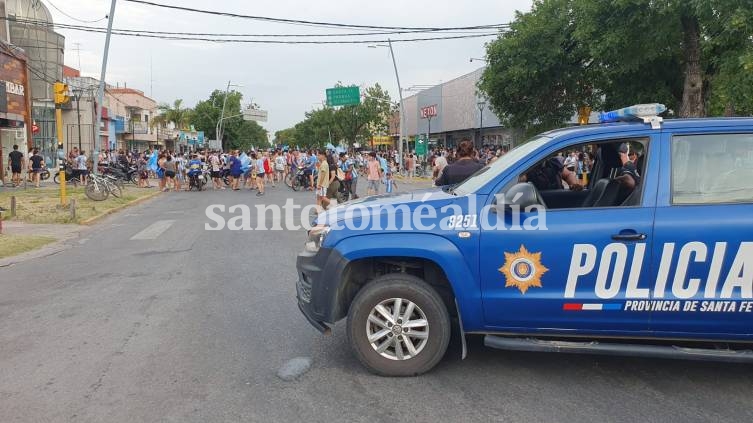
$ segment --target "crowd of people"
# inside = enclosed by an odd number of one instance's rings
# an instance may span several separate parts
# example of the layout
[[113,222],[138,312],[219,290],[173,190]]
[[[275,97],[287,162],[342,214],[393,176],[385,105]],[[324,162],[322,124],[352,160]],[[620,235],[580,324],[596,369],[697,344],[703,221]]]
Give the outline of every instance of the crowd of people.
[[[396,192],[398,185],[396,175],[401,174],[411,181],[418,174],[430,174],[436,186],[457,183],[503,154],[502,150],[486,147],[477,152],[470,141],[464,140],[455,148],[435,148],[425,157],[420,157],[410,150],[401,158],[397,150],[371,151],[347,151],[328,149],[274,149],[226,152],[207,150],[191,152],[176,152],[168,150],[146,150],[141,152],[118,150],[104,150],[95,158],[99,172],[111,166],[117,166],[123,169],[136,169],[139,188],[151,188],[150,180],[157,179],[159,189],[164,191],[189,189],[190,172],[208,172],[213,190],[255,190],[257,196],[263,196],[267,188],[285,184],[290,185],[298,177],[303,189],[315,192],[319,203],[324,209],[339,191],[351,199],[358,198],[357,189],[359,179],[366,178],[367,195]],[[32,180],[39,185],[38,171],[44,167],[44,160],[37,150],[30,151],[27,157],[15,146],[9,157],[9,165],[12,169],[14,186],[20,183],[22,168],[28,167]],[[84,183],[95,161],[83,151],[75,147],[65,156],[74,176]]]

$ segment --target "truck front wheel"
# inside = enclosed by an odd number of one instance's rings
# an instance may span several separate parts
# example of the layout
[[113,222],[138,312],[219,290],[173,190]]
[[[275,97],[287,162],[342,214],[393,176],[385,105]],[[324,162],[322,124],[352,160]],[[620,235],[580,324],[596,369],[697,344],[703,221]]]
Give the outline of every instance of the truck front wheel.
[[421,374],[433,368],[444,356],[449,343],[451,330],[449,314],[441,298],[435,290],[420,278],[405,274],[399,273],[382,276],[367,284],[356,296],[350,306],[347,322],[347,331],[350,343],[358,359],[373,373],[384,376],[412,376]]

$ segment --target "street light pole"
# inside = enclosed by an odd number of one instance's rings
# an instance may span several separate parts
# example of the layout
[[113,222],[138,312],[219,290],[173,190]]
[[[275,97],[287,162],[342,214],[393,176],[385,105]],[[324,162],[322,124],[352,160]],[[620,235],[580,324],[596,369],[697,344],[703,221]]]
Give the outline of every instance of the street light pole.
[[478,148],[482,147],[483,137],[483,111],[486,105],[486,101],[479,101],[477,104],[478,108],[480,112],[480,120],[479,139],[479,143]]
[[224,113],[226,109],[227,98],[229,94],[229,90],[231,86],[236,87],[243,87],[240,85],[231,84],[231,82],[229,79],[226,89],[223,101],[223,105],[220,118],[217,123],[216,128],[216,135],[221,144],[223,151],[225,150],[223,140],[223,135],[224,129],[222,123],[224,119]]
[[220,118],[217,123],[216,130],[216,135],[221,144],[223,151],[225,151],[225,148],[222,135],[220,131],[221,131],[222,123],[224,117],[224,113],[226,106],[228,94],[231,83],[229,80],[227,86],[225,93],[223,101],[223,105]]
[[403,92],[400,81],[398,70],[396,65],[396,61],[394,53],[392,46],[391,39],[388,39],[388,45],[380,44],[372,45],[368,46],[369,48],[384,47],[388,47],[389,49],[391,58],[393,62],[393,66],[397,82],[400,100],[399,106],[400,122],[400,130],[398,148],[398,154],[400,158],[400,161],[404,161],[403,154],[403,138],[404,124],[405,116],[404,118]]
[[[428,123],[427,140],[427,147],[429,146],[430,142],[431,126],[431,122],[432,116],[427,116]],[[446,145],[445,146],[446,148]]]
[[80,89],[74,89],[73,92],[76,103],[77,115],[78,139],[78,143],[79,151],[83,150],[82,149],[82,141],[81,124],[80,105],[80,101],[82,93]]
[[93,167],[93,171],[96,175],[97,166],[96,165],[100,149],[100,136],[97,134],[102,117],[104,104],[104,96],[106,72],[110,42],[114,17],[116,2],[116,0],[112,0],[109,14],[108,15],[108,23],[106,35],[105,45],[97,98],[98,102],[97,107],[96,121],[93,126],[95,128],[94,153],[92,156],[95,164]]
[[404,161],[403,150],[403,144],[404,136],[403,132],[404,128],[404,104],[401,85],[400,82],[398,70],[396,65],[396,61],[394,53],[392,46],[391,39],[388,39],[388,45],[389,47],[394,69],[397,82],[400,100],[399,107],[399,118],[400,122],[399,135],[399,140],[398,155],[400,159],[399,167],[401,168]]

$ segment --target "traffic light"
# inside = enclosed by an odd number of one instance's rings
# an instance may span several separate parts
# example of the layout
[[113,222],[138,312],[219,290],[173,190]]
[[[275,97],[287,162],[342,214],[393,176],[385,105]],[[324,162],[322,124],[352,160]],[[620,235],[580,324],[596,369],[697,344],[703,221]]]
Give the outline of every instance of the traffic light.
[[55,82],[53,87],[54,91],[54,104],[64,104],[68,102],[69,98],[67,94],[68,92],[68,85],[61,82]]

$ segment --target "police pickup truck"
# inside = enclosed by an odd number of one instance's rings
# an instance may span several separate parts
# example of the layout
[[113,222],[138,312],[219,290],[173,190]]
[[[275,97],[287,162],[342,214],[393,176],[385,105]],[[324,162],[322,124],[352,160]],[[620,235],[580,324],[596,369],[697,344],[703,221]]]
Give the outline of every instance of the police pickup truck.
[[[333,323],[347,317],[347,336],[356,356],[372,373],[394,376],[417,375],[432,369],[444,355],[454,331],[465,356],[465,334],[483,335],[485,346],[503,349],[629,355],[706,360],[753,361],[753,136],[753,118],[661,120],[662,105],[638,105],[602,115],[604,120],[616,122],[574,127],[543,133],[507,153],[457,186],[368,198],[342,205],[319,215],[297,260],[297,297],[300,310],[312,325],[326,334]],[[557,168],[558,186],[543,186],[533,180],[552,159],[574,153],[591,157],[590,170],[573,184],[567,169]]]

